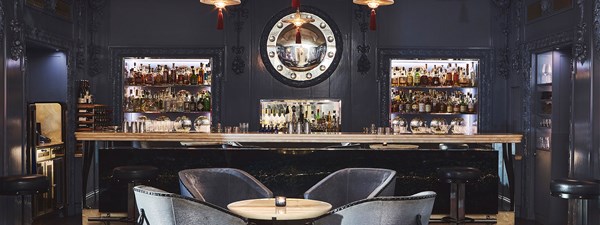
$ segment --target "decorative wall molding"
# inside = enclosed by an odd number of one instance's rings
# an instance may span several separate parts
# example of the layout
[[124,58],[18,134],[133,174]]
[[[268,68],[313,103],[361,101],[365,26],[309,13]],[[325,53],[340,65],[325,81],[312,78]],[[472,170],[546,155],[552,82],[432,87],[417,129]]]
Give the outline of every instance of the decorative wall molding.
[[[492,99],[492,81],[490,65],[492,64],[492,49],[406,49],[382,48],[377,51],[378,55],[377,58],[379,63],[378,68],[379,73],[378,75],[380,93],[379,94],[380,103],[379,120],[379,126],[389,126],[389,108],[390,97],[389,93],[390,87],[389,71],[391,59],[437,58],[461,58],[480,59],[479,65],[480,69],[478,92],[479,92],[478,99]],[[489,101],[479,101],[479,115],[478,119],[480,132],[491,130],[492,103]]]
[[368,53],[370,52],[370,45],[367,44],[368,19],[371,12],[365,7],[360,5],[356,5],[356,9],[354,11],[354,20],[358,23],[362,37],[362,43],[357,46],[357,50],[360,54],[357,64],[357,72],[362,73],[360,74],[365,75],[370,71],[371,67],[371,63],[368,57]]
[[234,56],[232,63],[232,70],[235,74],[239,75],[244,73],[246,67],[246,63],[243,57],[242,57],[245,51],[245,47],[241,45],[240,41],[241,37],[241,33],[243,29],[245,22],[249,16],[249,11],[246,6],[247,6],[249,0],[245,0],[239,5],[233,7],[229,10],[236,18],[234,27],[236,34],[236,45],[231,47],[231,51],[233,52]]
[[600,0],[595,0],[594,7],[593,15],[594,19],[594,43],[595,51],[596,55],[600,55]]
[[111,54],[110,77],[112,80],[112,86],[113,108],[114,106],[113,115],[114,121],[123,121],[122,108],[123,84],[124,84],[122,72],[123,64],[122,58],[127,57],[149,57],[172,58],[211,58],[213,67],[212,70],[213,75],[211,88],[213,101],[212,108],[212,124],[216,124],[221,122],[221,96],[224,70],[225,54],[224,48],[168,48],[124,47],[115,47],[110,49]]
[[4,38],[5,24],[5,14],[4,9],[3,2],[0,0],[0,43],[3,43]]
[[509,56],[509,51],[510,19],[510,0],[493,0],[493,2],[500,11],[497,17],[502,22],[500,25],[504,40],[504,46],[495,48],[495,65],[490,66],[494,67],[497,75],[505,79],[507,79],[509,75],[509,67],[510,63]]
[[21,13],[18,13],[22,10],[19,3],[20,1],[16,0],[18,1],[14,1],[14,5],[13,9],[14,11],[13,18],[10,23],[10,29],[12,33],[12,38],[10,50],[10,59],[17,61],[24,57],[25,42],[24,44],[23,26],[22,22],[20,21]]
[[106,0],[96,0],[92,1],[89,1],[89,11],[87,29],[89,33],[89,40],[87,44],[88,71],[88,76],[93,77],[102,74],[103,69],[103,65],[105,65],[104,59],[106,58],[103,50],[105,49],[98,41],[96,37],[99,33],[100,27],[103,22],[104,9],[106,6]]
[[575,33],[575,39],[573,43],[573,57],[582,64],[587,60],[587,54],[588,48],[587,44],[585,40],[585,34],[587,31],[587,25],[585,22],[585,0],[577,0],[577,6],[580,12],[580,16],[578,25],[576,26]]

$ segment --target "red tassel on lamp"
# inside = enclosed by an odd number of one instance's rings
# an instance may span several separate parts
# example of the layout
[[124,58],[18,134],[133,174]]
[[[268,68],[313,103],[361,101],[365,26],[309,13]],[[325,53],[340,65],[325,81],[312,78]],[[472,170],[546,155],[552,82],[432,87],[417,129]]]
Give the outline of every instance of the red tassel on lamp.
[[223,30],[224,28],[224,19],[223,10],[226,6],[237,5],[241,4],[241,0],[199,0],[200,2],[201,3],[210,5],[214,5],[218,10],[217,30]]
[[369,26],[370,30],[376,30],[377,26],[376,17],[376,13],[375,9],[379,7],[380,6],[385,6],[394,4],[394,0],[353,0],[353,3],[361,5],[365,5],[371,8],[370,19],[370,21]]
[[221,8],[219,8],[218,11],[218,17],[217,26],[217,30],[223,30],[224,26],[224,22],[223,13]]
[[292,0],[292,8],[299,8],[300,6],[300,0]]
[[300,27],[296,27],[296,44],[301,44],[301,36]]
[[377,26],[376,18],[376,14],[375,9],[371,9],[370,20],[370,30],[376,30]]

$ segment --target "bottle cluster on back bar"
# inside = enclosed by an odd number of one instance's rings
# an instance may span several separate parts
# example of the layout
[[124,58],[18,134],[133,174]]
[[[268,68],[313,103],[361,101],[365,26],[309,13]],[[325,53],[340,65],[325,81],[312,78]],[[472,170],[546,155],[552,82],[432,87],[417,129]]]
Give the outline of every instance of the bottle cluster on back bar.
[[289,100],[283,101],[261,101],[261,126],[260,131],[265,132],[277,132],[301,134],[315,132],[339,132],[341,129],[341,114],[339,110],[341,109],[340,103],[334,101],[326,102],[318,100],[299,100],[297,101]]
[[477,100],[470,92],[464,93],[461,91],[448,91],[430,90],[432,89],[426,91],[416,90],[392,90],[391,103],[391,112],[394,113],[470,113],[472,114],[477,112]]
[[445,67],[442,65],[434,65],[430,68],[427,63],[420,66],[408,67],[398,66],[391,67],[391,81],[390,85],[393,87],[418,86],[444,86],[467,87],[472,87],[476,86],[477,72],[476,65],[472,61],[469,67],[468,62],[464,67],[457,64],[459,63],[450,63]]
[[155,93],[150,90],[131,88],[128,89],[129,92],[125,94],[124,105],[124,112],[160,112],[162,113],[167,112],[211,112],[211,92],[208,90],[203,90],[193,94],[186,90],[181,90],[176,93],[174,88],[170,87],[171,88],[166,88]]
[[134,62],[133,67],[128,69],[126,64],[123,72],[125,75],[125,84],[132,86],[172,85],[211,85],[212,80],[211,76],[212,72],[210,64],[199,63],[195,66],[180,65],[178,66],[174,63],[171,65],[158,65],[152,68],[150,64],[138,64]]

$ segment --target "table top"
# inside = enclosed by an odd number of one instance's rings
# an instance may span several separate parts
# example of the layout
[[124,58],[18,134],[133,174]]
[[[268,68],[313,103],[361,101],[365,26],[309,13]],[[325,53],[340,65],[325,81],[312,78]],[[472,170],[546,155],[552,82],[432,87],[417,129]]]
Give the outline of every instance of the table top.
[[228,209],[234,213],[246,218],[262,220],[297,220],[314,218],[324,214],[332,208],[332,205],[328,203],[320,201],[307,199],[287,198],[286,201],[286,206],[279,207],[275,206],[275,198],[265,198],[263,199],[251,199],[234,202],[228,205]]

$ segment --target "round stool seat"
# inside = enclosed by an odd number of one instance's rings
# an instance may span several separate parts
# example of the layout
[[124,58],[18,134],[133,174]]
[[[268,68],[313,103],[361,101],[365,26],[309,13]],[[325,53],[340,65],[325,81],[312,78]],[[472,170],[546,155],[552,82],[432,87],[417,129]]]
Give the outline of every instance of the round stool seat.
[[46,176],[38,175],[18,175],[14,176],[8,176],[0,177],[0,195],[27,195],[34,194],[42,192],[47,192],[49,187],[49,181]]
[[568,199],[594,199],[600,197],[600,180],[585,180],[563,179],[554,179],[550,185],[551,195],[557,197]]
[[148,180],[156,178],[158,174],[158,168],[151,166],[120,166],[122,167],[117,167],[113,169],[113,178],[120,180],[134,181],[143,180]]
[[481,172],[480,170],[472,167],[443,167],[437,169],[438,177],[441,181],[448,183],[464,183],[477,178],[480,176]]

